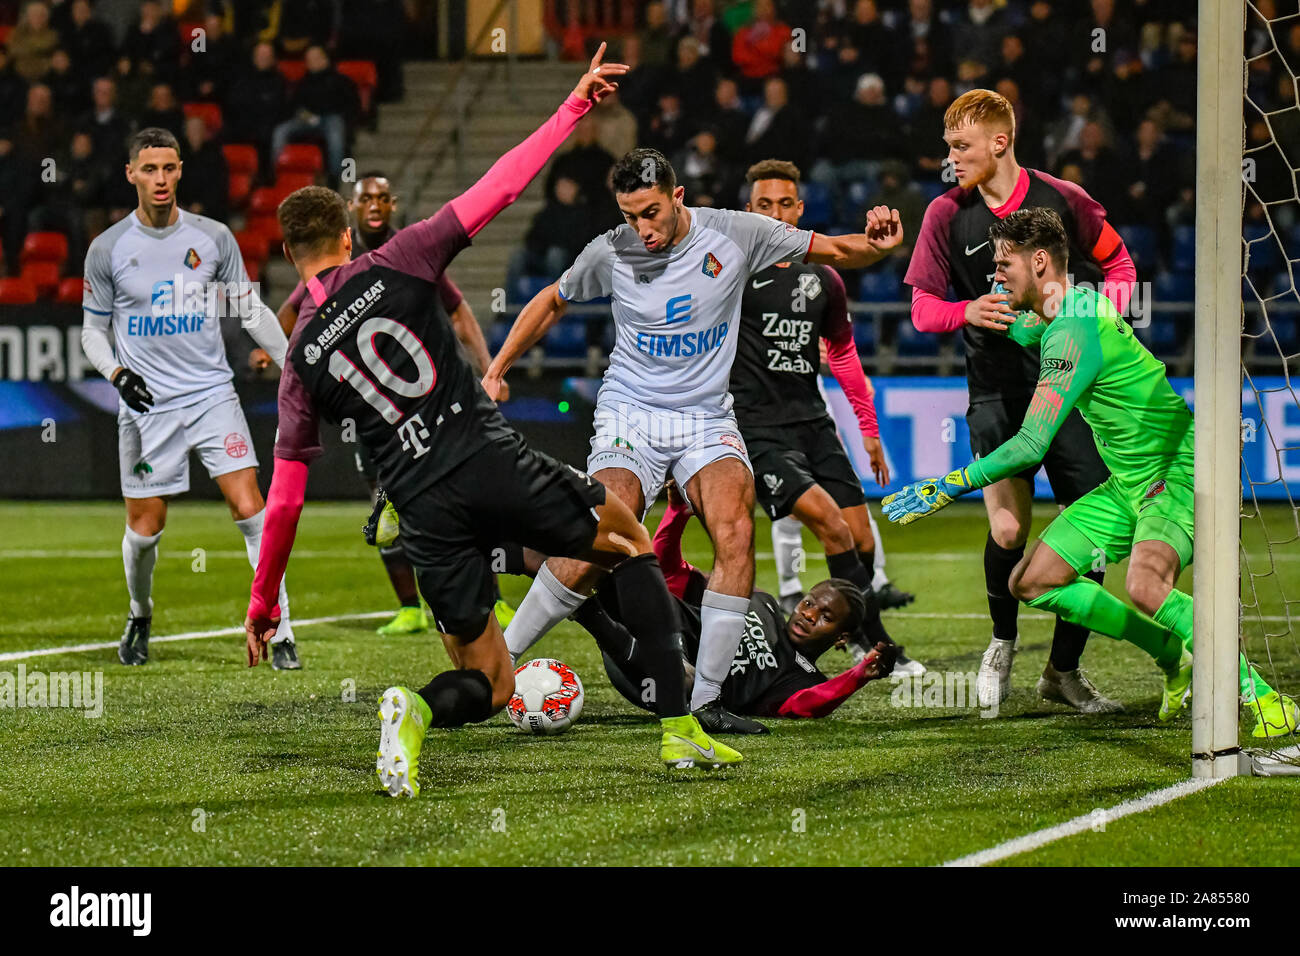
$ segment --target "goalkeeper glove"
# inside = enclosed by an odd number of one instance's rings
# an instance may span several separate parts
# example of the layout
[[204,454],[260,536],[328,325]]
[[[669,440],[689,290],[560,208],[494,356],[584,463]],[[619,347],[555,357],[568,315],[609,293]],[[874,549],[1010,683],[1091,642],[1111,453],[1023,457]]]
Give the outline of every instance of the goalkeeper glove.
[[155,401],[144,380],[138,373],[123,367],[113,379],[112,384],[116,387],[127,406],[137,412],[143,413],[148,411]]
[[955,498],[974,489],[967,468],[960,468],[941,478],[926,479],[906,486],[899,492],[885,497],[881,501],[886,516],[890,521],[905,525],[941,509],[952,502]]

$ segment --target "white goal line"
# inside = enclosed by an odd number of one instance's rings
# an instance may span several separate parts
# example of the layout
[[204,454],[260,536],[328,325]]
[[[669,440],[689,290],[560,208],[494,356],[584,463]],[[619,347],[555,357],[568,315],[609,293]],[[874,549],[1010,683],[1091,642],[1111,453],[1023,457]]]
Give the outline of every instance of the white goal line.
[[1121,818],[1146,811],[1208,788],[1229,778],[1193,778],[1108,808],[1096,810],[1061,824],[1034,832],[997,845],[991,848],[945,862],[943,867],[977,867],[987,865],[1040,848],[1050,843],[1094,829],[1100,829]]

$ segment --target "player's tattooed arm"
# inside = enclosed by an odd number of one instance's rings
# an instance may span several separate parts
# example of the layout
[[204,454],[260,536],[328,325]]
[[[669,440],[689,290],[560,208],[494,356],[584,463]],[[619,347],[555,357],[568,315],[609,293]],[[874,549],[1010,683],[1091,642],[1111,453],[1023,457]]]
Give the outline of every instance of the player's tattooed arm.
[[824,264],[844,269],[858,269],[872,265],[882,260],[901,244],[904,236],[899,212],[886,206],[878,206],[868,211],[866,228],[863,233],[850,235],[830,236],[815,234],[805,261]]
[[558,291],[558,283],[553,283],[537,294],[522,310],[512,327],[500,351],[488,366],[481,383],[488,396],[495,401],[502,400],[502,390],[505,386],[504,377],[515,361],[540,341],[545,334],[564,314],[567,304]]

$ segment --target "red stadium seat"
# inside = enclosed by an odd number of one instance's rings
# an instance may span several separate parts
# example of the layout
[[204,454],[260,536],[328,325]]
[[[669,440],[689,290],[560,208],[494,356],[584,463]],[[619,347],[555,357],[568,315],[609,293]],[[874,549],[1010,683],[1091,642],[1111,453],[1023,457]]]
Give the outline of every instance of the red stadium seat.
[[244,230],[234,234],[242,256],[246,264],[255,262],[260,264],[267,260],[269,253],[269,242],[266,236],[258,232]]
[[251,261],[245,260],[245,270],[248,276],[250,282],[259,282],[262,263],[255,261]]
[[31,304],[37,302],[37,289],[26,277],[0,279],[0,304],[16,305],[21,304]]
[[60,304],[80,305],[83,300],[84,280],[79,277],[70,277],[60,280],[57,289],[56,302]]
[[336,68],[339,73],[348,78],[356,85],[361,106],[363,113],[370,114],[373,94],[378,82],[377,72],[375,64],[370,61],[354,60],[344,60],[337,63]]
[[269,214],[248,214],[245,231],[259,234],[265,238],[268,243],[280,243],[283,237],[277,216],[273,212]]
[[57,232],[34,232],[28,234],[24,241],[19,260],[24,266],[29,262],[49,262],[61,266],[68,254],[68,245],[66,236]]
[[193,102],[183,104],[183,112],[187,119],[196,116],[203,120],[209,135],[214,135],[222,129],[223,119],[221,107],[215,103],[205,102]]
[[316,174],[323,168],[323,160],[320,147],[311,143],[290,143],[283,148],[276,159],[276,172],[278,177],[285,173]]
[[315,175],[307,173],[284,173],[279,175],[274,186],[275,191],[283,197],[301,188],[315,184]]
[[289,60],[285,59],[278,62],[277,66],[284,77],[289,84],[296,84],[305,75],[306,69],[305,63],[302,59],[294,60]]
[[251,193],[252,183],[252,178],[249,174],[230,172],[228,184],[228,199],[232,206],[241,207],[246,201]]
[[276,208],[283,197],[276,189],[263,187],[255,190],[250,194],[249,211],[249,216],[269,215],[274,216]]
[[232,174],[237,173],[252,177],[256,175],[259,166],[258,153],[256,147],[248,144],[226,144],[222,148],[229,169]]
[[21,277],[29,281],[36,288],[38,296],[42,298],[52,297],[56,291],[60,282],[59,265],[53,262],[45,261],[30,261],[23,266]]

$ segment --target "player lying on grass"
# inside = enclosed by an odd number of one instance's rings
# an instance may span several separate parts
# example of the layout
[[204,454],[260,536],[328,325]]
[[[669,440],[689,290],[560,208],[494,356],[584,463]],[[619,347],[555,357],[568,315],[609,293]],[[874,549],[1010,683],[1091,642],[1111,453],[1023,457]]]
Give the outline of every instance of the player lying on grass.
[[637,628],[637,639],[656,652],[654,670],[661,688],[662,760],[670,766],[716,766],[740,761],[741,755],[708,737],[684,707],[675,611],[645,529],[624,503],[593,479],[529,448],[490,400],[459,349],[450,322],[434,308],[438,280],[450,260],[527,186],[594,101],[617,87],[607,78],[627,72],[625,65],[602,65],[603,44],[587,72],[555,115],[434,216],[400,231],[381,248],[353,260],[346,205],[336,192],[308,186],[287,196],[278,209],[285,252],[309,290],[293,334],[279,389],[279,424],[265,535],[246,620],[248,663],[254,667],[279,624],[275,589],[288,560],[305,495],[309,463],[321,454],[318,419],[356,421],[358,438],[374,451],[380,482],[401,516],[406,547],[455,669],[439,674],[419,692],[390,686],[380,699],[381,734],[376,769],[390,795],[418,795],[418,759],[426,730],[484,720],[504,707],[514,690],[513,669],[494,610],[494,577],[486,553],[501,541],[512,540],[550,553],[579,557],[611,570],[612,581]]
[[[994,246],[995,279],[1004,288],[1011,310],[1028,310],[1011,327],[1018,342],[1041,347],[1040,372],[1035,395],[1018,433],[991,453],[943,477],[914,483],[882,500],[889,520],[905,524],[941,509],[958,496],[1017,473],[1039,461],[1069,413],[1077,406],[1112,477],[1061,512],[1042,533],[1036,547],[1012,570],[1011,589],[1018,600],[1108,636],[1135,644],[1152,657],[1166,676],[1159,718],[1167,721],[1182,709],[1191,693],[1193,598],[1173,586],[1193,558],[1193,419],[1188,407],[1168,383],[1165,367],[1135,337],[1110,300],[1098,293],[1068,284],[1067,237],[1057,212],[1036,207],[1017,211],[991,226],[987,235]],[[1242,657],[1240,672],[1241,693],[1256,719],[1255,736],[1278,735],[1296,730],[1296,703],[1274,692]],[[1125,587],[1138,610],[1133,610],[1084,574],[1102,554],[1108,564],[1130,558]]]
[[[860,589],[851,581],[832,577],[813,586],[786,618],[772,594],[754,590],[745,617],[745,630],[721,689],[723,706],[734,713],[762,717],[816,718],[828,716],[857,690],[892,671],[899,646],[881,640],[850,669],[830,679],[815,666],[818,658],[833,646],[842,649],[858,641],[869,610]],[[603,587],[572,616],[597,639],[612,685],[635,706],[649,710],[648,691],[654,685],[615,591]],[[701,630],[700,600],[707,587],[707,577],[684,561],[681,552],[681,534],[692,512],[670,491],[670,506],[654,537],[655,551],[675,596],[683,627],[683,661],[687,685],[693,680]]]

